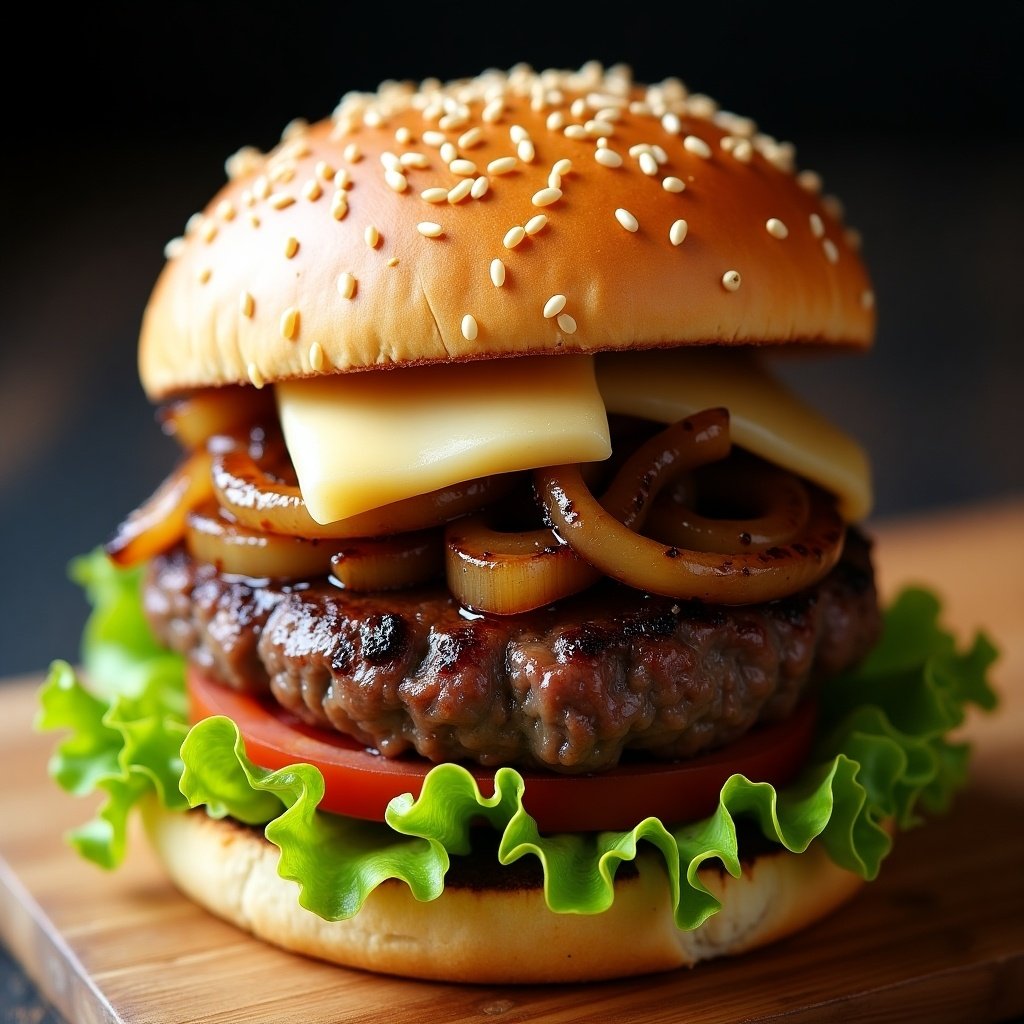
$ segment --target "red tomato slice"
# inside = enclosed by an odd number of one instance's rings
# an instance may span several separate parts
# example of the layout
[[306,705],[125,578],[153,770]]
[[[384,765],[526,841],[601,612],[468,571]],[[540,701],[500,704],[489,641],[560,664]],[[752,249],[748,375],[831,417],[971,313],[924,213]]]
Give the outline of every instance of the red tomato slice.
[[[603,773],[572,776],[518,768],[525,781],[524,805],[543,831],[629,830],[646,817],[654,815],[667,824],[697,820],[714,812],[723,783],[734,772],[781,787],[797,774],[811,749],[817,709],[806,701],[789,721],[756,729],[732,744],[705,755],[681,761],[629,763]],[[194,667],[187,673],[192,721],[225,714],[238,724],[250,760],[264,768],[277,769],[301,762],[315,765],[325,777],[325,793],[320,810],[382,822],[388,801],[404,792],[419,796],[424,778],[434,764],[415,756],[389,759],[342,735],[306,725],[275,703],[255,699],[216,683]],[[466,764],[484,796],[492,796],[494,770]]]

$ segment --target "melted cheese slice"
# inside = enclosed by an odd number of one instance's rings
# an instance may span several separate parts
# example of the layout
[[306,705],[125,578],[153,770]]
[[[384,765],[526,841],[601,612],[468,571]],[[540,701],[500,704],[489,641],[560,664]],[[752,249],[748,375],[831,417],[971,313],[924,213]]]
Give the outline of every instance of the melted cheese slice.
[[389,503],[477,477],[553,465],[604,460],[611,452],[606,412],[596,383],[593,356],[545,356],[337,375],[275,385],[281,425],[304,500],[313,519],[324,525]]
[[597,378],[608,412],[638,416],[668,424],[709,407],[726,407],[729,411],[732,442],[821,486],[839,497],[841,513],[848,522],[859,521],[869,514],[873,501],[870,468],[862,447],[783,386],[751,353],[697,348],[628,353],[610,353],[597,357]]

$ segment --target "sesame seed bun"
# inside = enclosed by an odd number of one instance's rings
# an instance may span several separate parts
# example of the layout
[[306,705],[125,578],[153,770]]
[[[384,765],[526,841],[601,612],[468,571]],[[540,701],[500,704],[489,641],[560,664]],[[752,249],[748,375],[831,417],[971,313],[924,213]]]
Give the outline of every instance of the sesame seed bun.
[[668,878],[654,856],[640,855],[636,872],[617,878],[614,904],[598,915],[556,914],[547,909],[540,887],[448,887],[436,901],[417,902],[404,884],[392,879],[375,888],[356,917],[331,923],[298,906],[295,885],[277,875],[278,850],[258,832],[227,821],[210,819],[202,809],[185,814],[163,811],[154,800],[146,805],[145,818],[149,838],[175,884],[196,903],[263,940],[291,951],[351,967],[418,978],[495,984],[587,981],[670,970],[719,956],[739,954],[779,940],[814,923],[848,900],[863,883],[859,876],[837,867],[816,844],[799,857],[780,849],[745,863],[738,879],[713,865],[701,869],[700,881],[724,904],[721,910],[693,932],[676,929],[671,912]]
[[457,83],[386,84],[375,94],[349,94],[327,122],[290,125],[281,144],[267,156],[246,149],[228,162],[230,182],[168,247],[169,260],[145,312],[139,355],[143,386],[153,400],[197,387],[278,380],[379,367],[553,352],[587,352],[694,344],[799,343],[867,347],[874,333],[873,296],[853,233],[842,226],[837,202],[821,197],[817,174],[795,171],[793,150],[672,80],[650,88],[630,82],[627,70],[587,66],[577,72],[498,71]]

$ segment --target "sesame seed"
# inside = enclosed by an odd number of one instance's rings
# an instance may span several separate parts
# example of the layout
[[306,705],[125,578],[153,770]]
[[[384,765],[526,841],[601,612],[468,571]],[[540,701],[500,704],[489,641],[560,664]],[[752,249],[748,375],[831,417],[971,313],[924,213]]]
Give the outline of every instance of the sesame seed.
[[481,175],[473,181],[471,189],[471,196],[475,199],[479,199],[486,195],[489,189],[489,180],[487,176]]
[[505,281],[506,267],[500,259],[496,258],[491,261],[489,268],[490,279],[495,287],[502,287]]
[[823,237],[825,232],[825,228],[821,217],[816,213],[811,213],[809,217],[810,228],[814,237],[819,239]]
[[465,114],[459,113],[450,113],[441,117],[438,123],[440,128],[444,130],[457,130],[464,127],[468,122],[468,118]]
[[247,207],[251,207],[255,205],[256,199],[251,190],[246,189],[242,192],[241,196],[243,204]]
[[364,239],[367,245],[371,248],[376,248],[380,243],[381,238],[379,230],[373,225],[368,225],[364,231]]
[[309,352],[309,361],[313,370],[318,372],[322,371],[325,362],[323,349],[319,342],[313,342],[310,347]]
[[872,309],[875,304],[875,296],[873,290],[867,289],[861,293],[861,304],[863,309]]
[[216,214],[226,221],[230,221],[234,219],[236,212],[234,205],[229,200],[225,199],[220,202],[216,209]]
[[735,144],[732,150],[732,154],[734,158],[742,163],[748,163],[752,160],[753,152],[753,147],[749,140],[742,139]]
[[707,159],[711,157],[712,153],[711,149],[707,142],[697,136],[691,135],[686,135],[683,140],[684,148],[689,152],[702,158]]
[[252,318],[254,310],[254,300],[252,295],[246,291],[241,291],[239,298],[239,311],[241,315],[246,318]]
[[454,174],[467,177],[475,177],[477,173],[477,167],[474,162],[466,159],[453,159],[449,164],[449,170]]
[[673,246],[678,246],[683,242],[686,237],[688,229],[687,221],[683,219],[678,219],[670,226],[669,237],[670,241]]
[[333,175],[333,184],[336,189],[341,190],[348,189],[351,185],[351,177],[349,171],[345,167]]
[[561,111],[554,111],[546,118],[546,127],[552,131],[558,131],[565,125],[565,114]]
[[548,175],[547,183],[549,188],[560,189],[562,182],[562,177],[555,170],[551,170]]
[[666,152],[660,145],[654,144],[651,148],[651,152],[660,166],[668,162],[668,157]]
[[504,247],[508,249],[514,249],[526,236],[526,231],[522,226],[516,225],[509,230],[504,237],[503,242]]
[[645,152],[650,153],[651,151],[651,147],[648,143],[633,144],[628,150],[629,156],[635,159],[639,159],[640,155]]
[[561,158],[553,166],[553,173],[555,173],[562,177],[566,176],[572,172],[572,161],[567,158]]
[[502,99],[496,98],[488,103],[483,110],[481,116],[486,123],[494,123],[500,118],[504,110],[504,103]]
[[303,188],[303,194],[306,199],[310,201],[317,201],[321,196],[323,191],[319,182],[314,178],[307,181]]
[[577,322],[572,316],[566,313],[562,313],[558,315],[556,322],[559,328],[564,334],[570,335],[575,333],[577,329]]
[[390,269],[399,265],[400,261],[399,257],[393,256],[387,260],[387,265]]
[[550,187],[539,190],[532,197],[532,204],[539,207],[545,207],[553,204],[557,202],[561,199],[563,194],[560,188],[554,187]]
[[394,152],[386,151],[380,155],[380,161],[386,170],[400,170],[401,166],[399,157]]
[[822,205],[828,214],[834,219],[838,221],[842,220],[844,216],[844,207],[842,201],[835,195],[828,194],[821,197]]
[[324,160],[321,160],[316,163],[314,171],[316,176],[325,182],[329,181],[334,177],[335,171],[333,167]]
[[517,145],[521,142],[529,138],[529,132],[519,124],[512,124],[509,129],[509,134],[512,142]]
[[615,129],[614,125],[606,121],[595,118],[587,121],[584,126],[586,133],[593,137],[613,135]]
[[544,317],[549,319],[557,316],[564,308],[567,302],[567,297],[563,294],[555,294],[548,299],[544,306],[543,311]]
[[602,165],[609,168],[616,168],[621,167],[623,160],[622,156],[617,152],[609,148],[599,148],[595,150],[595,159]]
[[445,135],[441,132],[433,130],[423,132],[422,139],[425,144],[435,148],[439,148],[447,141]]
[[348,203],[344,192],[339,191],[335,193],[332,200],[331,213],[332,217],[336,220],[343,220],[346,216],[348,212]]
[[345,160],[351,163],[358,163],[362,158],[362,151],[356,143],[351,143],[347,145],[343,151],[343,156]]
[[664,114],[661,120],[662,126],[666,132],[675,135],[680,133],[682,126],[681,121],[677,114],[669,112]]
[[404,174],[399,171],[391,170],[385,171],[385,181],[394,192],[401,193],[406,191],[408,187],[408,181]]
[[433,187],[425,190],[420,193],[421,198],[429,203],[442,203],[448,200],[449,191],[442,187]]
[[461,325],[461,331],[465,339],[469,341],[473,341],[477,339],[478,333],[478,325],[476,320],[471,314],[467,314],[462,318]]
[[400,155],[400,163],[403,168],[424,169],[429,166],[429,162],[425,154],[415,151],[409,151]]
[[741,276],[736,270],[729,270],[723,274],[721,281],[722,285],[727,291],[734,292],[738,290],[741,284]]
[[822,246],[826,257],[829,262],[833,264],[837,263],[839,258],[839,253],[837,247],[832,239],[825,238],[822,242]]
[[270,180],[264,175],[260,175],[253,184],[253,193],[258,200],[266,200],[270,194],[271,190]]
[[254,214],[249,214],[249,220],[253,228],[257,228],[260,227],[261,222],[259,217]]
[[542,231],[548,222],[547,216],[542,214],[538,214],[527,221],[524,227],[527,235],[533,236]]
[[294,204],[296,199],[287,193],[280,193],[273,196],[270,201],[270,205],[277,210],[282,210]]
[[453,143],[446,141],[441,146],[439,152],[440,157],[444,162],[449,164],[458,158],[458,149]]
[[299,241],[293,236],[289,236],[286,240],[284,250],[286,258],[293,259],[299,248]]
[[464,178],[447,193],[447,201],[452,204],[457,203],[465,199],[470,195],[474,182],[472,178]]
[[346,299],[350,299],[354,296],[357,285],[357,280],[350,272],[344,272],[338,277],[337,284],[337,289],[340,295]]
[[502,175],[510,172],[516,168],[518,162],[516,158],[511,156],[508,156],[492,160],[487,166],[487,170],[490,175]]
[[298,334],[300,323],[300,315],[298,309],[294,307],[289,307],[282,315],[280,321],[280,332],[283,337],[288,340],[294,340]]
[[218,231],[217,225],[211,220],[206,222],[200,234],[203,240],[208,244],[212,243],[216,236]]
[[570,110],[573,117],[581,118],[585,115],[587,108],[586,102],[584,98],[580,97],[573,101]]
[[845,227],[843,234],[844,239],[848,247],[856,251],[861,249],[863,240],[860,231],[853,227]]
[[565,137],[576,140],[582,140],[589,137],[585,127],[581,124],[573,123],[566,126],[563,131]]
[[212,270],[208,267],[204,267],[199,272],[197,276],[198,279],[201,284],[207,283],[210,279],[212,275]]
[[536,153],[534,143],[529,139],[523,139],[517,146],[517,154],[519,159],[526,163],[531,163],[535,158]]
[[176,237],[169,240],[164,247],[164,257],[169,260],[176,258],[183,250],[185,243],[183,237]]
[[633,214],[622,208],[615,209],[615,218],[623,228],[633,233],[637,232],[639,227],[639,223]]
[[247,374],[253,386],[261,390],[265,384],[265,379],[254,362],[247,363]]
[[652,176],[658,175],[659,170],[658,162],[655,157],[649,152],[642,152],[639,157],[640,168],[645,175]]
[[469,149],[479,144],[483,141],[483,133],[481,127],[473,127],[460,136],[457,144],[460,149]]
[[395,140],[399,143],[403,145],[407,144],[412,141],[412,134],[409,128],[405,126],[402,126],[395,130]]
[[439,224],[435,222],[425,222],[417,223],[417,229],[419,233],[425,237],[432,238],[437,238],[442,236],[444,232],[443,227]]
[[806,191],[816,194],[821,192],[823,184],[821,176],[816,172],[812,170],[805,170],[796,175],[797,184]]
[[788,237],[788,228],[780,219],[772,217],[766,221],[766,229],[770,235],[777,239],[784,239]]
[[662,186],[665,191],[675,193],[679,193],[685,191],[685,183],[677,177],[673,176],[666,176],[662,182]]

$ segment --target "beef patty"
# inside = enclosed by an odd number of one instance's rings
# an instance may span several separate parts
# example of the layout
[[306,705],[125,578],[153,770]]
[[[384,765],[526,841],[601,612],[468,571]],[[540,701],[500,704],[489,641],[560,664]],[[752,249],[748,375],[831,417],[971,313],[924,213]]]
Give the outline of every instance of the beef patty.
[[744,607],[715,606],[648,595],[610,581],[546,610],[506,617],[469,615],[444,588],[370,594],[350,594],[323,580],[291,586],[224,577],[179,549],[153,560],[145,588],[145,608],[157,636],[227,686],[259,696],[270,695],[307,723],[338,730],[393,757],[413,748],[428,759],[544,767],[565,772],[599,771],[616,765],[627,750],[669,759],[690,756],[739,737],[756,723],[785,719],[808,689],[860,661],[876,640],[881,625],[867,540],[850,530],[842,559],[825,579],[807,591],[782,600]]

